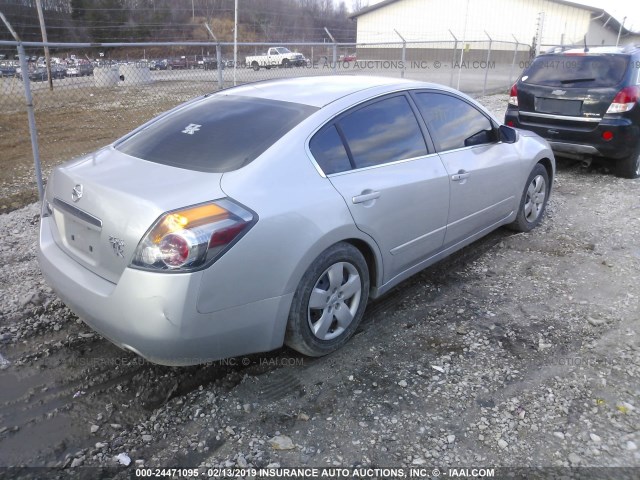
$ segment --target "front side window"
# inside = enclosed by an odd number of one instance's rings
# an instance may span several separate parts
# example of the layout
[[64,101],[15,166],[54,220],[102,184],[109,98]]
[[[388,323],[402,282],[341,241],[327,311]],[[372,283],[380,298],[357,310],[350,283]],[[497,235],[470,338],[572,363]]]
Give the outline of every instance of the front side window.
[[450,95],[435,93],[417,93],[415,97],[419,110],[434,137],[434,141],[439,151],[444,151],[495,142],[495,135],[493,127],[489,119],[475,108],[466,102]]
[[427,148],[417,120],[405,96],[401,95],[384,99],[359,109],[339,119],[337,124],[343,133],[352,157],[355,168],[362,168],[427,155]]
[[115,148],[124,153],[148,161],[198,171],[221,173],[239,169],[253,161],[284,135],[315,111],[316,107],[296,103],[230,95],[215,95],[196,102],[152,123],[142,130],[117,144]]

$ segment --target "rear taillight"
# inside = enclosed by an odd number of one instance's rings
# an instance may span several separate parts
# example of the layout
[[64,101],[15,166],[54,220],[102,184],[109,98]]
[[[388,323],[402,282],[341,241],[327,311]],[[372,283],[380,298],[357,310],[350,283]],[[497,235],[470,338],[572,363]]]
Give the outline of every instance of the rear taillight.
[[176,271],[181,272],[194,270],[208,266],[242,236],[246,233],[256,220],[253,213],[228,199],[216,201],[166,213],[160,217],[142,239],[137,248],[131,266],[133,267],[158,271]]
[[518,95],[517,88],[517,84],[514,84],[511,88],[508,103],[509,104],[517,107],[518,106],[518,102],[517,93]]
[[636,86],[627,86],[618,93],[609,107],[606,113],[623,113],[631,110],[638,101],[640,94],[640,87]]

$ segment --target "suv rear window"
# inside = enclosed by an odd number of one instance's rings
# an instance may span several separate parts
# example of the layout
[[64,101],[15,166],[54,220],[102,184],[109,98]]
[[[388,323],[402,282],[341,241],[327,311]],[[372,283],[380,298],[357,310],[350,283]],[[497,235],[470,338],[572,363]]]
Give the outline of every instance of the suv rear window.
[[116,149],[126,154],[152,162],[198,171],[222,173],[238,169],[253,161],[284,135],[303,120],[316,111],[316,107],[294,103],[231,95],[215,95],[197,102],[154,122],[144,129],[116,145]]
[[618,85],[623,79],[629,62],[629,57],[624,55],[544,55],[536,58],[531,66],[521,78],[524,83],[557,87],[610,87]]

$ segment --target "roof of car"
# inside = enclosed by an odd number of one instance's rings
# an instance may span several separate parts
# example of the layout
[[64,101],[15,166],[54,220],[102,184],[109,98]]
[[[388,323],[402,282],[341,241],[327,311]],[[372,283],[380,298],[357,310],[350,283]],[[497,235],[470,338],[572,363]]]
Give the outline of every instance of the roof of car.
[[396,87],[409,86],[419,84],[428,86],[424,83],[411,80],[366,76],[359,76],[336,75],[332,76],[303,77],[264,81],[244,85],[223,91],[219,93],[225,95],[237,95],[269,99],[304,104],[317,107],[322,107],[347,95],[371,88],[383,86]]
[[562,54],[567,54],[571,55],[580,54],[621,54],[626,52],[624,47],[607,46],[603,47],[589,47],[586,53],[584,47],[578,48],[569,49],[562,52]]

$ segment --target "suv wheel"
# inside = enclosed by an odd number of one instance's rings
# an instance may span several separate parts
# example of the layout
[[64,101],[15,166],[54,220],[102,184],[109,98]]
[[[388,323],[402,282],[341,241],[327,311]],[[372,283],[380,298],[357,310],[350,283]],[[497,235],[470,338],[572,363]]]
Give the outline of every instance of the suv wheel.
[[633,179],[640,177],[640,144],[634,152],[628,157],[621,159],[617,160],[616,165],[616,171],[615,169],[616,176]]

